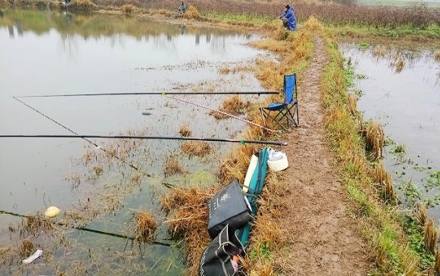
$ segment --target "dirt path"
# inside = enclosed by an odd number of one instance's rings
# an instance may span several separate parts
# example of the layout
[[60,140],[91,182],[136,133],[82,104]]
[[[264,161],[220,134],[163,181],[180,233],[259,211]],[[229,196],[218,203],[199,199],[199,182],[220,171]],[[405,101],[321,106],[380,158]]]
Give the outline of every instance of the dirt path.
[[289,207],[289,215],[285,217],[283,224],[289,234],[289,252],[288,259],[283,258],[289,275],[366,275],[369,266],[367,246],[361,237],[354,221],[348,217],[346,209],[349,203],[346,192],[336,172],[331,166],[333,157],[326,144],[320,88],[322,73],[326,60],[325,46],[322,38],[317,36],[315,40],[314,58],[306,72],[301,75],[303,79],[298,89],[301,127],[294,130],[286,136],[290,146],[287,151],[290,167],[285,173],[285,185],[290,187],[290,193],[285,197]]

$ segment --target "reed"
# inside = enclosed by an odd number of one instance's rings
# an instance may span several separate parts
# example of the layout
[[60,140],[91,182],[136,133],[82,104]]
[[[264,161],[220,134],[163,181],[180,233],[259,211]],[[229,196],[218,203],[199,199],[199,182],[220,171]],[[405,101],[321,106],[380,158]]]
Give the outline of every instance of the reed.
[[366,149],[372,153],[372,157],[375,161],[382,157],[384,144],[385,142],[385,137],[383,129],[383,127],[379,124],[373,121],[368,124],[368,125],[366,129]]
[[434,54],[434,58],[436,61],[440,61],[440,50],[436,50]]
[[181,127],[180,125],[180,129],[179,132],[182,137],[190,137],[192,134],[192,132],[188,125],[182,125]]
[[136,11],[137,9],[137,7],[131,4],[126,4],[121,7],[121,9],[122,13],[129,14],[130,14]]
[[19,256],[22,258],[26,258],[28,257],[34,252],[35,246],[31,241],[27,240],[23,240],[20,244],[18,250]]
[[393,204],[397,202],[398,201],[398,197],[395,189],[391,175],[388,173],[386,173],[385,178],[383,182],[384,186],[383,189],[384,195],[384,199],[388,202]]
[[136,240],[142,243],[149,243],[153,242],[156,238],[157,223],[153,216],[150,212],[142,211],[137,214]]
[[208,217],[208,213],[207,206],[209,201],[221,187],[206,187],[204,188],[191,188],[187,189],[179,188],[173,188],[168,196],[161,198],[161,203],[163,208],[167,213],[172,212],[171,218],[165,222],[169,227],[169,231],[173,237],[183,237],[185,256],[188,266],[188,275],[197,275],[197,272],[201,254],[210,240],[207,229]]
[[436,276],[440,275],[440,254],[438,246],[435,254],[435,259],[434,270],[435,276]]
[[181,144],[181,148],[182,152],[190,156],[194,156],[203,157],[207,155],[211,152],[211,146],[206,142],[205,142],[186,141]]
[[405,64],[404,59],[401,57],[399,57],[395,60],[394,65],[396,72],[400,73],[403,69]]
[[358,110],[357,112],[357,103],[358,97],[352,94],[348,94],[347,101],[347,107],[352,116],[357,116],[359,112]]
[[429,219],[427,223],[425,224],[424,229],[424,239],[425,249],[433,254],[435,254],[435,246],[436,248],[438,234],[436,230],[435,229],[434,221],[433,219]]
[[427,220],[427,212],[426,205],[421,201],[416,204],[415,212],[414,210],[415,214],[415,215],[421,225],[425,225],[425,224]]
[[191,5],[190,4],[186,11],[183,15],[184,18],[186,19],[197,20],[201,20],[202,18],[199,12],[195,6]]
[[172,157],[168,157],[165,163],[165,177],[172,176],[170,175],[181,174],[185,172],[178,162],[177,158],[173,156]]

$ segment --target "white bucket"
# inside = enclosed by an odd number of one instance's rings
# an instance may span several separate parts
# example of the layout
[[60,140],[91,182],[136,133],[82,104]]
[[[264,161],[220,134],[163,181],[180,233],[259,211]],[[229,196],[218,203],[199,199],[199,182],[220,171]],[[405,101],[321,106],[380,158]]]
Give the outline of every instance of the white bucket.
[[271,171],[275,172],[284,170],[288,168],[288,162],[287,157],[284,153],[283,156],[283,157],[277,160],[272,160],[274,161],[268,160],[267,163],[270,170]]

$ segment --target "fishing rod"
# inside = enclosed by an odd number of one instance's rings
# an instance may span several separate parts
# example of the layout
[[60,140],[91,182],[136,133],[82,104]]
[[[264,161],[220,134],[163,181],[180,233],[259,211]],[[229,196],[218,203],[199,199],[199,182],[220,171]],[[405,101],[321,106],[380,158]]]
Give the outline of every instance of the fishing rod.
[[54,135],[26,135],[8,134],[6,135],[0,135],[0,138],[52,138],[69,139],[73,138],[88,139],[86,138],[95,139],[127,139],[150,140],[172,140],[195,141],[218,142],[232,143],[249,144],[263,144],[281,146],[288,146],[287,142],[269,141],[252,140],[242,139],[232,139],[210,138],[186,137],[157,136],[139,136],[117,135]]
[[189,101],[174,97],[167,96],[164,92],[163,96],[168,98],[171,99],[189,104],[216,112],[233,118],[244,122],[251,125],[264,129],[270,132],[279,132],[278,130],[274,130],[259,124],[255,123],[251,121],[232,114],[203,105]]
[[34,95],[20,96],[16,98],[40,98],[63,97],[79,97],[100,96],[117,96],[140,95],[163,95],[164,93],[170,95],[259,95],[274,94],[278,94],[281,92],[271,91],[257,91],[253,92],[249,91],[237,92],[206,92],[203,91],[199,92],[137,92],[121,93],[123,92],[117,93],[90,93],[68,94],[60,94]]
[[[92,229],[91,228],[76,226],[66,224],[66,223],[52,221],[43,218],[41,219],[51,224],[54,224],[59,226],[71,228],[77,230],[89,232],[99,234],[115,237],[120,238],[131,240],[136,240],[136,237],[133,237],[121,234]],[[36,218],[36,216],[26,215],[11,212],[2,210],[0,210],[0,214],[4,214],[18,217],[27,218]],[[172,246],[170,244],[157,241],[153,241],[152,243],[158,245],[166,246],[168,247]]]
[[[120,158],[116,155],[113,155],[109,153],[106,149],[99,146],[97,144],[90,140],[86,138],[82,138],[82,139],[98,148],[110,156],[111,156],[117,159],[123,163],[136,170],[141,172],[145,175],[149,177],[152,177],[152,175],[145,172],[141,170],[137,167],[130,163],[128,163]],[[65,129],[75,135],[78,136],[79,134],[66,126],[48,116],[35,108],[13,96],[14,99],[29,108],[46,118]]]

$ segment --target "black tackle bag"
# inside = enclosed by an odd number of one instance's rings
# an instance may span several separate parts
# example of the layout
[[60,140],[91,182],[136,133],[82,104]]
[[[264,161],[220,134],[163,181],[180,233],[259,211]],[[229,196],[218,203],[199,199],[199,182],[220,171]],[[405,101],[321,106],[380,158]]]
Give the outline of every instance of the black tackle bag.
[[228,224],[233,227],[238,229],[244,226],[249,221],[252,219],[250,206],[242,192],[241,187],[236,178],[230,184],[215,195],[209,202],[209,212],[208,231],[212,239],[216,237],[224,227]]
[[233,256],[244,256],[244,248],[240,241],[236,235],[236,230],[233,226],[226,225],[219,234],[208,246],[203,253],[201,258],[199,270],[199,276],[229,276],[238,275],[239,270],[239,264],[235,262]]

